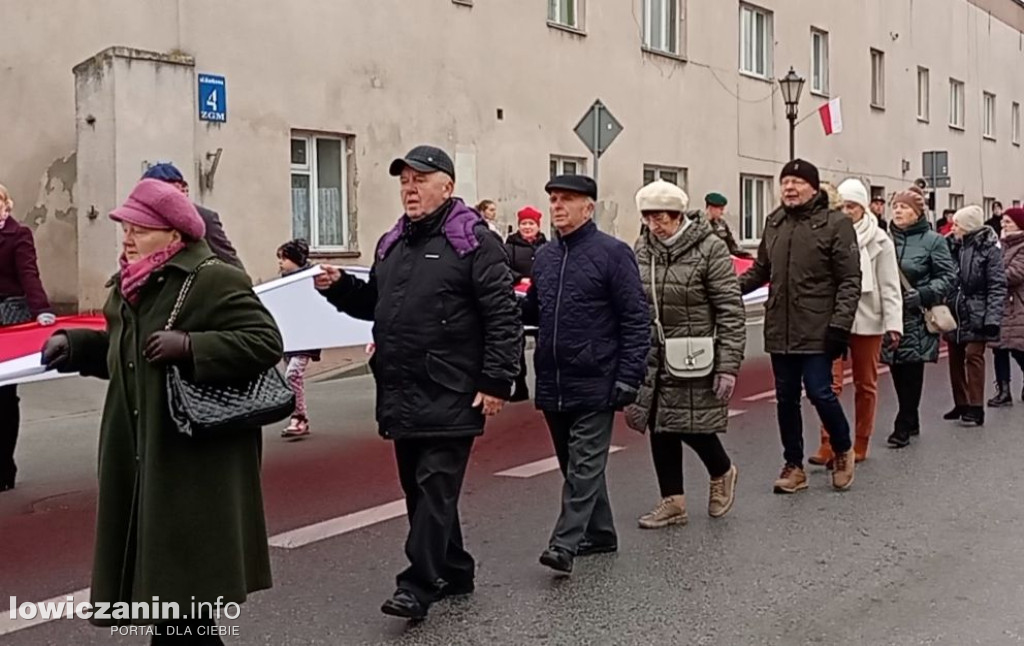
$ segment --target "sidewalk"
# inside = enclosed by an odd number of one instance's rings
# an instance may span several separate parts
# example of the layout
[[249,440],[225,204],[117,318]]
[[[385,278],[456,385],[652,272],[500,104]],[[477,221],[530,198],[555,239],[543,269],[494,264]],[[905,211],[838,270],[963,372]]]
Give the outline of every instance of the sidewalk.
[[366,353],[365,346],[350,346],[323,350],[320,362],[311,362],[307,371],[307,379],[312,382],[318,382],[342,378],[369,374],[368,361],[369,357]]

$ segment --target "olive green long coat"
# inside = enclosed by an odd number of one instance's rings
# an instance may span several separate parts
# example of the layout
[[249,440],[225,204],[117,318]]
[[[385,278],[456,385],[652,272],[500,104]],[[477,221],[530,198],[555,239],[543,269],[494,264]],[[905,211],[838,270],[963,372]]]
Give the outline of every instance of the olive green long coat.
[[[652,342],[648,357],[646,374],[638,396],[636,407],[630,414],[646,420],[652,432],[709,433],[725,432],[728,422],[727,402],[720,401],[713,392],[714,373],[734,375],[739,373],[745,350],[745,311],[736,274],[726,245],[702,218],[692,222],[677,240],[667,247],[646,230],[638,241],[635,248],[646,295],[651,306]],[[656,282],[659,310],[666,337],[715,337],[715,365],[712,375],[697,379],[680,379],[668,374],[664,359],[664,348],[656,333],[651,286],[651,256],[655,259]]]
[[[141,354],[149,335],[164,328],[185,277],[212,254],[205,242],[191,244],[150,277],[135,308],[122,298],[116,277],[104,310],[107,332],[67,330],[71,348],[70,369],[109,381],[100,434],[98,465],[99,487],[95,552],[91,592],[92,602],[147,601],[178,602],[182,614],[188,615],[192,601],[244,602],[248,593],[272,586],[260,477],[261,429],[241,428],[210,438],[192,438],[179,433],[169,416],[165,390],[165,370],[150,365]],[[276,324],[254,293],[245,273],[220,262],[201,268],[174,328],[190,332],[194,360],[193,379],[201,384],[253,378],[279,361],[284,347]],[[130,623],[93,618],[94,624]],[[156,622],[134,619],[139,625]]]

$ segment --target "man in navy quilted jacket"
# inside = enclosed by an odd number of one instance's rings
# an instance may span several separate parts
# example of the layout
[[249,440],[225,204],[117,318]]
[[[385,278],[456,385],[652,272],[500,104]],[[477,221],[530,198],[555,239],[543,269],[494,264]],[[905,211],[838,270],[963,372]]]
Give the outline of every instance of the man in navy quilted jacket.
[[565,574],[572,571],[574,557],[617,550],[617,539],[604,475],[611,441],[614,413],[634,401],[644,373],[650,338],[649,313],[636,260],[630,246],[598,230],[593,220],[598,187],[592,178],[576,175],[565,175],[553,178],[545,188],[550,197],[550,212],[558,237],[537,251],[532,285],[523,304],[524,323],[539,326],[534,362],[537,376],[535,403],[545,416],[563,476],[562,509],[548,546],[540,558],[540,563]]

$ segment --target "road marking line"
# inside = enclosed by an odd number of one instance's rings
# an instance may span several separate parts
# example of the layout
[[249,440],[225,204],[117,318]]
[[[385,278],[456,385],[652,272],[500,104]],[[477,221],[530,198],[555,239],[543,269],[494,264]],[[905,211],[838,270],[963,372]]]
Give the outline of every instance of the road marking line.
[[270,537],[269,542],[270,546],[286,549],[293,549],[397,518],[406,515],[406,502],[402,499],[310,525],[286,532]]
[[[509,477],[525,479],[546,473],[558,470],[559,465],[556,457],[554,456],[495,473],[494,475],[502,477]],[[615,453],[621,451],[624,447],[614,445],[610,447],[609,453]]]
[[[4,610],[0,616],[0,635],[11,633],[60,619],[67,619],[66,605],[61,617],[42,618],[38,613],[34,619],[10,618],[10,608]],[[89,599],[90,587],[64,594],[39,602],[33,602],[38,606],[44,604],[53,606],[67,602],[67,596],[73,596],[75,605]],[[19,605],[27,602],[19,599]]]

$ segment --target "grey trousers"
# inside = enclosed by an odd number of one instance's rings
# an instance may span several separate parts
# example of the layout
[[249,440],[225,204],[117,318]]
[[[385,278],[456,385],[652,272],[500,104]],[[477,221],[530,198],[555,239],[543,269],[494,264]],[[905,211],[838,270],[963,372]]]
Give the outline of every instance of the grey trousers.
[[614,410],[594,412],[544,412],[564,481],[561,510],[549,544],[575,554],[582,540],[601,545],[616,544],[617,540],[606,484],[605,473],[612,435]]

